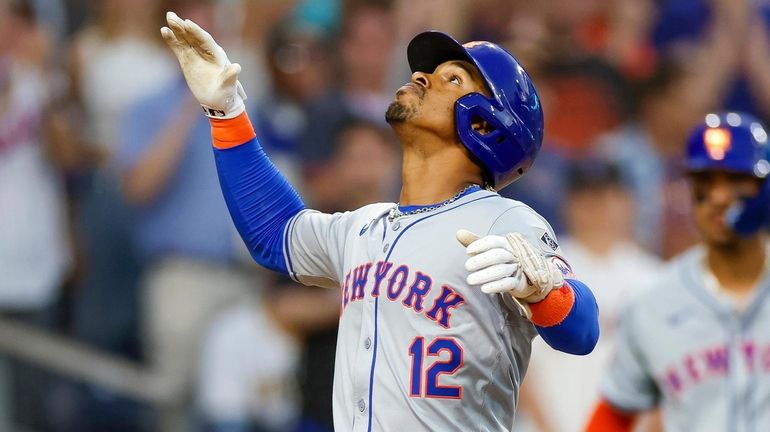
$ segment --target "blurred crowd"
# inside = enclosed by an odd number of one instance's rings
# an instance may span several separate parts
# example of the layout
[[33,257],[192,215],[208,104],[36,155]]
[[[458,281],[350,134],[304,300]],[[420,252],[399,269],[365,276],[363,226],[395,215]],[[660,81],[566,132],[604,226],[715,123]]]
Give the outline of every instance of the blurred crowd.
[[[175,402],[164,409],[12,359],[0,362],[0,430],[69,431],[331,431],[331,382],[339,305],[338,292],[303,287],[255,266],[236,235],[219,189],[210,144],[209,124],[188,91],[174,59],[158,34],[167,9],[206,27],[243,68],[241,80],[248,94],[247,104],[261,144],[311,208],[329,212],[351,210],[369,202],[398,200],[401,152],[383,116],[397,86],[410,79],[404,48],[414,34],[427,29],[445,30],[460,40],[489,40],[503,44],[521,60],[537,85],[545,112],[545,142],[532,171],[501,193],[527,203],[551,221],[577,274],[594,289],[602,314],[602,339],[591,357],[570,359],[537,341],[521,402],[521,427],[536,431],[578,431],[596,399],[584,389],[595,389],[611,352],[613,329],[625,303],[644,287],[644,282],[664,261],[697,241],[681,159],[687,130],[711,110],[739,110],[770,119],[770,2],[759,0],[126,0],[0,0],[0,313],[146,366]],[[585,370],[577,380],[552,371]],[[554,400],[566,403],[553,415]]]

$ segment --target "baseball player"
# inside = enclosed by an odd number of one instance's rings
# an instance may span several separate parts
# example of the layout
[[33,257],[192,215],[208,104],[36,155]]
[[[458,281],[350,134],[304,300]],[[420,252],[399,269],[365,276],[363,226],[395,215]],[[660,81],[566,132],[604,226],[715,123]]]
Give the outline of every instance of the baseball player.
[[760,432],[770,430],[770,287],[766,235],[759,230],[767,221],[770,208],[770,184],[766,180],[770,167],[768,160],[766,129],[755,119],[743,113],[707,114],[704,123],[697,126],[688,140],[686,166],[689,172],[694,200],[694,218],[702,237],[702,243],[673,260],[657,285],[632,304],[622,318],[616,357],[601,388],[602,399],[586,429],[605,432],[630,430],[636,413],[661,407],[666,431]]
[[399,203],[375,203],[348,213],[325,214],[308,209],[261,150],[244,109],[242,88],[237,80],[240,65],[230,63],[221,47],[196,24],[169,12],[162,35],[179,60],[190,89],[211,119],[216,164],[223,192],[235,223],[256,262],[305,284],[341,289],[341,308],[333,393],[334,424],[337,431],[504,431],[512,428],[518,391],[529,361],[531,340],[538,332],[553,348],[581,355],[592,351],[598,337],[598,311],[591,291],[574,277],[549,224],[525,204],[500,197],[492,188],[502,188],[526,172],[540,149],[543,123],[541,105],[530,78],[508,51],[485,41],[462,45],[439,31],[422,33],[410,42],[407,54],[413,73],[411,81],[399,89],[385,116],[403,146],[403,183]]

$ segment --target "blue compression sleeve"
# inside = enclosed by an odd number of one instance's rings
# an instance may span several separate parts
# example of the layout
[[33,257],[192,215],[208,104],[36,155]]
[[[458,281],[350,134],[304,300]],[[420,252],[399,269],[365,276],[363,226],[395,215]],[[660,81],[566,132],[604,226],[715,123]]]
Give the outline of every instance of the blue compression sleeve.
[[284,256],[283,240],[286,226],[291,218],[306,207],[299,195],[268,158],[255,137],[246,143],[227,149],[214,149],[216,165],[223,194],[230,213],[236,227],[255,261],[266,268],[283,273],[288,274]]
[[585,355],[591,352],[597,343],[599,335],[598,308],[595,298],[589,288],[583,283],[574,279],[567,279],[566,282],[574,293],[574,302],[569,312],[561,322],[555,325],[546,327],[535,326],[541,337],[553,348],[570,354]]

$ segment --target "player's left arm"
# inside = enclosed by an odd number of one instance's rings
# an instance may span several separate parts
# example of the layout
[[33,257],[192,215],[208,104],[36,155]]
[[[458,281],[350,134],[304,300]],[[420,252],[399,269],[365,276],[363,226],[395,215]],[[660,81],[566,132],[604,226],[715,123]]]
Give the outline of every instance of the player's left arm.
[[201,105],[210,120],[217,171],[225,200],[234,223],[255,261],[267,268],[286,274],[290,274],[285,257],[286,231],[290,221],[306,208],[299,195],[268,158],[258,141],[245,109],[244,100],[246,96],[238,79],[241,68],[237,63],[231,63],[224,51],[208,33],[191,20],[183,20],[171,11],[166,16],[168,26],[161,29],[162,36],[177,58],[190,90]]
[[589,354],[597,343],[599,334],[598,309],[595,298],[587,285],[574,277],[568,263],[558,254],[559,248],[552,230],[537,214],[529,210],[517,214],[518,223],[513,227],[514,231],[499,235],[491,234],[481,238],[465,230],[460,230],[457,234],[458,239],[466,248],[469,258],[466,262],[466,268],[470,273],[466,281],[471,285],[479,285],[483,292],[490,294],[502,293],[505,301],[519,307],[535,326],[538,332],[551,347],[564,352],[579,355]]

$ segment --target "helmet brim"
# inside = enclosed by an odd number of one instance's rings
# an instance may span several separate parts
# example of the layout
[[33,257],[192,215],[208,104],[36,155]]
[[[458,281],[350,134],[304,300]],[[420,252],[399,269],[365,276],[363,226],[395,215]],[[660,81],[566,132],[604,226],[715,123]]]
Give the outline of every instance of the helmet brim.
[[444,33],[436,31],[428,31],[416,35],[410,42],[407,48],[407,57],[410,68],[412,72],[416,72],[433,73],[437,66],[447,61],[456,60],[463,60],[469,62],[478,68],[478,67],[465,48],[460,43],[450,36]]

